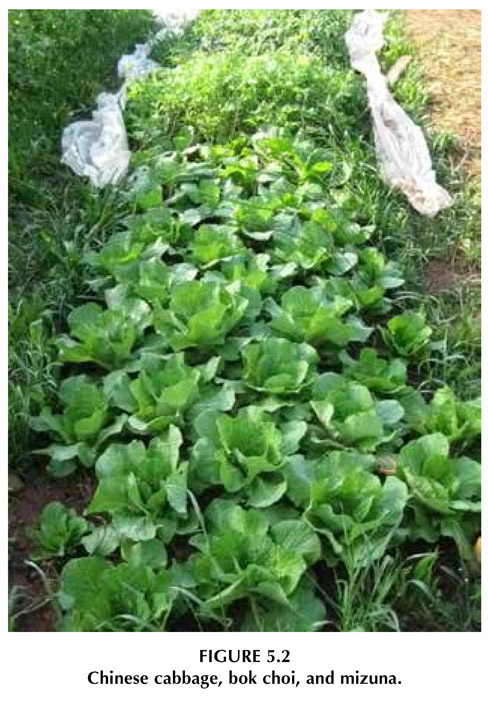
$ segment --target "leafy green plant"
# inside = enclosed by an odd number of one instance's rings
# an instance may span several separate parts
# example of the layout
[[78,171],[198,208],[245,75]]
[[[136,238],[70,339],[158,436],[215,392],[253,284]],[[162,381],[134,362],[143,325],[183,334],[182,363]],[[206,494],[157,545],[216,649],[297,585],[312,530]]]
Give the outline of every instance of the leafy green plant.
[[197,368],[185,365],[183,353],[177,353],[164,359],[160,356],[147,354],[143,356],[138,376],[131,381],[126,372],[115,372],[105,378],[105,389],[108,397],[114,405],[130,413],[128,424],[133,432],[147,434],[157,434],[167,429],[170,424],[183,423],[183,413],[189,409],[200,395],[200,383],[203,377],[202,372]]
[[214,348],[224,342],[226,334],[235,327],[245,312],[248,302],[238,292],[238,287],[223,287],[215,283],[209,282],[190,281],[176,286],[171,295],[169,309],[156,311],[154,317],[154,324],[157,332],[167,338],[172,348],[176,351],[192,347]]
[[276,260],[280,262],[291,262],[295,263],[304,270],[325,271],[331,274],[343,274],[353,267],[357,261],[357,255],[353,252],[336,252],[332,236],[318,223],[310,221],[301,226],[299,221],[295,216],[285,214],[275,217],[275,229],[273,235],[274,246],[272,253]]
[[436,391],[431,401],[427,403],[419,393],[411,389],[406,391],[403,396],[407,419],[410,426],[422,435],[439,432],[446,436],[451,443],[460,443],[464,445],[468,445],[481,435],[481,399],[466,401],[458,399],[450,388],[444,387]]
[[390,301],[386,298],[385,293],[401,286],[404,282],[403,274],[399,266],[394,262],[385,260],[385,256],[374,247],[366,247],[359,252],[359,261],[357,273],[352,282],[352,287],[361,307],[374,314],[383,314],[390,310]]
[[65,565],[61,574],[59,596],[60,605],[66,613],[59,627],[61,631],[147,631],[151,624],[158,624],[162,629],[172,608],[173,597],[170,580],[164,571],[155,571],[149,567],[131,563],[115,565],[100,557],[87,557],[72,560]]
[[325,541],[324,554],[328,563],[332,565],[339,560],[348,560],[360,566],[382,556],[401,522],[408,495],[406,485],[396,477],[388,477],[384,483],[372,471],[372,457],[349,452],[333,451],[321,459],[311,462],[298,456],[286,466],[286,475],[288,482],[288,493],[293,502],[305,510],[304,517]]
[[[365,451],[372,451],[379,445],[392,441],[397,433],[393,430],[404,415],[404,409],[398,401],[394,400],[375,401],[367,387],[348,380],[342,376],[335,373],[325,373],[319,377],[313,385],[311,406],[326,433],[326,437],[322,442],[325,446],[330,445],[337,447],[354,446]],[[315,439],[320,442],[320,435]]]
[[252,389],[270,394],[293,394],[298,392],[312,381],[318,357],[316,351],[306,343],[294,343],[284,338],[267,338],[258,343],[251,343],[243,350],[244,366],[243,381]]
[[[173,136],[181,125],[192,125],[198,140],[213,142],[225,142],[243,132],[252,133],[265,124],[286,127],[291,123],[323,125],[334,115],[342,111],[344,125],[352,124],[355,109],[361,99],[358,95],[356,82],[351,74],[333,70],[318,58],[284,52],[247,57],[234,51],[224,51],[207,56],[200,54],[194,55],[191,62],[182,63],[178,71],[162,69],[148,81],[137,82],[131,86],[128,107],[129,128],[134,136],[146,146],[152,146]],[[322,100],[324,95],[330,96],[327,101]]]
[[[110,237],[103,247],[97,251],[89,251],[85,257],[86,262],[102,272],[112,274],[120,281],[124,283],[131,283],[134,274],[138,274],[146,265],[143,257],[148,243],[143,239],[138,238],[129,230],[122,233],[116,233]],[[161,255],[165,248],[165,245],[159,245],[157,252]],[[154,256],[154,247],[150,253]]]
[[352,302],[348,299],[337,296],[330,300],[324,296],[320,288],[308,288],[301,286],[291,288],[285,292],[281,300],[281,308],[272,299],[268,309],[273,316],[270,326],[277,333],[295,341],[308,343],[318,346],[326,344],[344,348],[350,342],[363,342],[370,331],[355,318],[350,317],[345,321],[340,317],[351,308]]
[[237,416],[233,417],[212,411],[202,413],[196,420],[195,424],[197,432],[200,437],[193,448],[191,463],[195,476],[203,486],[222,485],[228,493],[243,491],[248,504],[255,507],[265,507],[275,503],[282,497],[286,490],[286,483],[280,469],[286,456],[296,452],[299,444],[307,429],[306,423],[298,421],[291,421],[283,425],[278,429],[267,413],[258,407],[252,406],[240,410]]
[[187,463],[180,462],[179,451],[183,439],[178,428],[171,425],[165,435],[152,439],[147,447],[140,441],[133,441],[128,444],[113,444],[101,455],[96,464],[96,471],[99,482],[91,501],[87,509],[88,514],[110,513],[112,517],[112,524],[120,540],[147,541],[157,538],[167,542],[172,539],[177,529],[179,519],[185,520],[187,516]]
[[50,457],[48,468],[49,473],[58,477],[68,475],[76,469],[77,458],[85,467],[91,467],[101,446],[112,436],[120,433],[125,426],[126,415],[120,415],[116,419],[110,410],[108,401],[103,391],[84,374],[65,379],[60,386],[58,396],[64,407],[63,414],[54,414],[46,406],[37,417],[31,417],[30,423],[33,429],[39,432],[48,433],[58,442],[36,452]]
[[430,338],[432,334],[432,329],[426,323],[425,314],[416,312],[406,312],[402,314],[394,317],[389,320],[386,328],[382,329],[382,334],[385,342],[391,350],[404,357],[417,357],[424,352],[429,344]]
[[279,52],[284,49],[294,52],[298,51],[319,56],[329,64],[343,66],[345,62],[343,35],[350,25],[352,11],[334,10],[325,13],[321,10],[275,10],[271,13],[267,10],[209,10],[199,14],[192,28],[191,35],[199,38],[202,51],[213,52],[223,47],[233,48],[244,54],[257,55],[265,51]]
[[[190,540],[199,552],[191,563],[191,570],[203,601],[203,609],[211,613],[226,607],[237,600],[248,599],[253,606],[270,604],[274,607],[273,621],[290,621],[293,604],[291,600],[308,565],[313,563],[320,557],[320,542],[313,530],[302,520],[284,520],[271,526],[265,515],[256,509],[245,510],[229,501],[215,499],[206,510],[205,515],[209,528],[207,535],[197,535]],[[317,607],[312,595],[306,592],[300,596],[310,603],[300,607],[313,611],[314,621],[319,622],[323,613]],[[299,621],[302,616],[299,612],[292,623]]]
[[85,362],[92,361],[107,369],[116,367],[128,361],[131,357],[132,351],[143,330],[149,325],[149,307],[141,301],[131,308],[133,309],[119,310],[102,309],[98,304],[92,303],[85,304],[72,311],[68,317],[71,337],[64,335],[60,336],[57,341],[61,360],[65,362]]
[[344,375],[358,382],[374,392],[387,395],[400,392],[405,387],[407,378],[407,367],[405,362],[399,358],[388,359],[380,358],[374,348],[362,348],[359,357],[356,361],[346,352],[339,354],[344,366]]
[[33,536],[38,552],[37,557],[56,556],[62,557],[79,544],[81,539],[89,530],[89,524],[85,519],[77,515],[75,510],[66,508],[61,502],[50,502],[43,508],[39,520],[39,526]]
[[202,225],[199,229],[192,245],[192,253],[195,263],[199,266],[210,267],[221,260],[244,252],[244,248],[235,232],[228,226],[220,226]]
[[402,448],[398,460],[398,475],[406,481],[411,493],[413,502],[413,519],[410,525],[411,535],[433,543],[441,534],[453,537],[459,545],[462,555],[466,556],[470,555],[469,542],[476,536],[477,515],[481,510],[481,466],[475,461],[465,457],[449,458],[449,443],[446,437],[440,433],[434,433],[410,442]]

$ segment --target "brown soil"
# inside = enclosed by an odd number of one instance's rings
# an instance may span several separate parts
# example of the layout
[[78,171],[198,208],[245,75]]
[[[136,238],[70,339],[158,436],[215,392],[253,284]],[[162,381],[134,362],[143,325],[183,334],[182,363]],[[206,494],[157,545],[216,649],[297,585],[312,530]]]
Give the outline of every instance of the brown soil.
[[449,132],[460,137],[463,149],[462,162],[473,175],[479,176],[481,172],[481,10],[405,10],[407,29],[418,50],[418,57],[430,91],[433,98],[433,105],[431,114],[433,126],[438,130]]
[[[479,181],[481,173],[481,10],[405,10],[407,30],[416,47],[415,55],[419,62],[432,98],[431,122],[434,129],[454,134],[461,140],[460,162],[465,170]],[[479,272],[468,266],[461,255],[453,261],[435,260],[429,263],[424,274],[427,289],[433,296],[450,291],[457,285],[479,277]]]
[[427,290],[431,295],[439,295],[453,290],[459,284],[470,282],[478,279],[478,272],[467,271],[461,267],[457,268],[454,264],[448,261],[437,259],[429,262],[424,271],[424,277]]
[[[45,505],[52,501],[58,501],[81,512],[86,505],[93,492],[93,479],[88,476],[73,478],[56,479],[48,477],[43,469],[36,474],[26,478],[20,487],[18,481],[9,484],[16,488],[9,498],[9,536],[11,542],[9,560],[9,584],[19,588],[20,599],[13,609],[13,613],[24,612],[15,621],[15,631],[55,631],[55,613],[48,603],[43,605],[47,597],[44,583],[38,571],[27,564],[32,548],[31,534],[37,523],[39,515]],[[47,580],[55,577],[55,566],[51,563],[41,566]]]

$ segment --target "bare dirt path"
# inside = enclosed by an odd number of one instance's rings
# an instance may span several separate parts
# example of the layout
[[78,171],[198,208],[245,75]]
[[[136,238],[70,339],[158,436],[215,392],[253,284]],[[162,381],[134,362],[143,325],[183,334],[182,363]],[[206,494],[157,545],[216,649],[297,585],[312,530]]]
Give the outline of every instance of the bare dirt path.
[[464,153],[462,159],[464,164],[471,174],[479,176],[481,172],[481,10],[405,10],[407,30],[418,49],[418,57],[433,99],[432,114],[432,122],[436,129],[453,133],[461,138]]

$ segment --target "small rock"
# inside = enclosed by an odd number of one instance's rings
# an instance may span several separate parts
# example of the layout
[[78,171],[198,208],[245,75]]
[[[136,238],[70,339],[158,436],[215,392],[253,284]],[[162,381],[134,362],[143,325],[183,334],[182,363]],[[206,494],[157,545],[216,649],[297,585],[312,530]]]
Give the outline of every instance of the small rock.
[[20,479],[18,475],[9,472],[8,477],[8,491],[13,493],[17,493],[23,488],[24,484],[22,480]]

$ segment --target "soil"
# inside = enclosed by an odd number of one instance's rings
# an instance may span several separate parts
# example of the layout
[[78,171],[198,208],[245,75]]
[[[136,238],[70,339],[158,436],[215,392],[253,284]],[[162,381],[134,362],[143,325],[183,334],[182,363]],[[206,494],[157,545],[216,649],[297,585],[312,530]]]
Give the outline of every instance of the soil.
[[429,262],[424,271],[424,277],[426,290],[431,294],[435,296],[452,291],[458,285],[467,283],[478,279],[478,273],[466,271],[462,266],[462,262],[459,263],[459,267],[448,261],[437,259]]
[[420,61],[421,68],[433,100],[431,115],[432,125],[437,130],[453,133],[461,139],[462,151],[461,162],[468,172],[475,176],[480,176],[481,172],[481,10],[405,10],[407,30],[417,49],[416,56]]
[[[407,30],[416,47],[415,56],[419,63],[432,99],[430,118],[432,127],[437,131],[444,131],[455,135],[460,139],[459,164],[468,174],[476,179],[476,188],[480,188],[481,168],[481,10],[405,10]],[[437,295],[450,291],[457,285],[479,278],[479,271],[468,266],[461,255],[455,262],[439,259],[431,261],[424,271],[425,287],[430,294]]]

